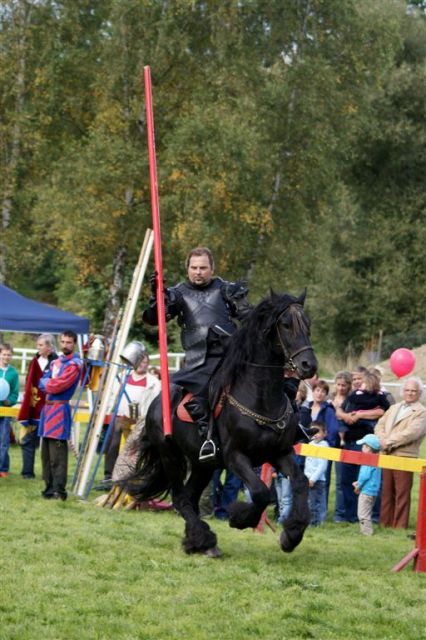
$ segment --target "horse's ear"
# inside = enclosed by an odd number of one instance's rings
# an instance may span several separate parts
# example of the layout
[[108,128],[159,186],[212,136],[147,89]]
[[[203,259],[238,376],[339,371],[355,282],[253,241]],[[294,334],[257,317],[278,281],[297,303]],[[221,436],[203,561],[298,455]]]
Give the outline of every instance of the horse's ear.
[[297,299],[297,302],[302,306],[303,306],[305,301],[307,290],[307,288],[305,287]]
[[277,295],[271,286],[270,289],[270,297],[271,299],[275,297]]

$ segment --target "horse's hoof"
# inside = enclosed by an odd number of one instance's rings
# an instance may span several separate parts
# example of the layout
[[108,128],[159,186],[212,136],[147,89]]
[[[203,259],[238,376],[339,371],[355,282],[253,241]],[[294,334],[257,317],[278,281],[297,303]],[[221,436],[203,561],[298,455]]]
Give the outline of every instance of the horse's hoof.
[[303,536],[304,531],[291,535],[293,536],[288,535],[287,531],[283,530],[280,537],[280,543],[281,549],[285,552],[291,552],[302,542]]
[[219,558],[223,555],[222,554],[220,550],[217,546],[215,546],[208,549],[205,551],[205,555],[209,558]]
[[262,510],[256,509],[252,503],[235,502],[228,506],[229,522],[229,527],[240,529],[240,530],[248,528],[255,528],[258,524],[262,514]]
[[290,540],[285,531],[284,530],[281,534],[280,539],[280,545],[283,552],[289,553],[293,551],[295,547],[294,543]]

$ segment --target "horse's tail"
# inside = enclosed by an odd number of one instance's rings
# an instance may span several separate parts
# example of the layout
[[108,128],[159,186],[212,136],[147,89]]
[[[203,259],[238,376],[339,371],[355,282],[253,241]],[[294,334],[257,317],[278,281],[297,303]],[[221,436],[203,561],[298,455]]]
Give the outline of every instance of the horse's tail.
[[183,482],[187,471],[185,458],[176,446],[172,439],[163,437],[160,396],[156,396],[148,412],[145,427],[142,431],[139,440],[139,448],[138,457],[133,471],[128,477],[117,483],[138,501],[146,501],[154,499],[162,499],[171,491],[173,482],[178,478]]
[[146,439],[141,442],[141,446],[135,472],[120,483],[130,495],[139,501],[147,501],[156,498],[164,497],[170,490],[170,483],[164,469],[158,449]]

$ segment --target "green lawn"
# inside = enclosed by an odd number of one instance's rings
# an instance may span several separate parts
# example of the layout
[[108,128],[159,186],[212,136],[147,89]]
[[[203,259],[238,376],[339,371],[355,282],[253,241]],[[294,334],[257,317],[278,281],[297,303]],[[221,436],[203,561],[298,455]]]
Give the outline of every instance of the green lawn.
[[[302,543],[291,555],[283,554],[278,545],[278,534],[267,529],[264,534],[231,530],[225,522],[213,521],[223,555],[219,561],[200,556],[185,556],[180,545],[184,522],[172,512],[114,512],[93,506],[94,493],[86,503],[71,497],[66,503],[45,501],[40,498],[41,480],[25,481],[20,478],[20,451],[15,446],[12,450],[12,472],[9,478],[0,480],[1,572],[0,618],[0,640],[52,640],[217,639],[248,639],[349,638],[426,639],[425,607],[426,597],[426,575],[414,573],[410,567],[395,575],[390,568],[414,547],[406,531],[378,530],[371,539],[360,536],[357,525],[327,523],[320,528],[308,530]],[[417,478],[414,499],[416,508],[418,485]],[[414,507],[411,519],[414,527],[416,511]]]

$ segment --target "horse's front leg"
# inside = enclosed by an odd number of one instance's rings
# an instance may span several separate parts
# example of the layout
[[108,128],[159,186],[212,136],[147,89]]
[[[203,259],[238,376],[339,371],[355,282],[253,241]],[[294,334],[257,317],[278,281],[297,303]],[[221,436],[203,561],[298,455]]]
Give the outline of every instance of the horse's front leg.
[[248,489],[251,496],[252,502],[233,502],[228,508],[230,526],[239,529],[252,528],[256,527],[259,522],[263,512],[270,502],[271,496],[270,490],[258,476],[254,470],[248,457],[237,451],[233,451],[226,460],[226,466],[239,477]]
[[296,462],[294,455],[291,453],[285,456],[282,456],[275,461],[275,467],[290,479],[292,498],[292,506],[289,514],[283,524],[283,531],[280,537],[280,544],[283,551],[290,552],[301,542],[304,532],[310,521],[310,514],[308,504],[308,496],[309,492],[308,481],[306,477]]

